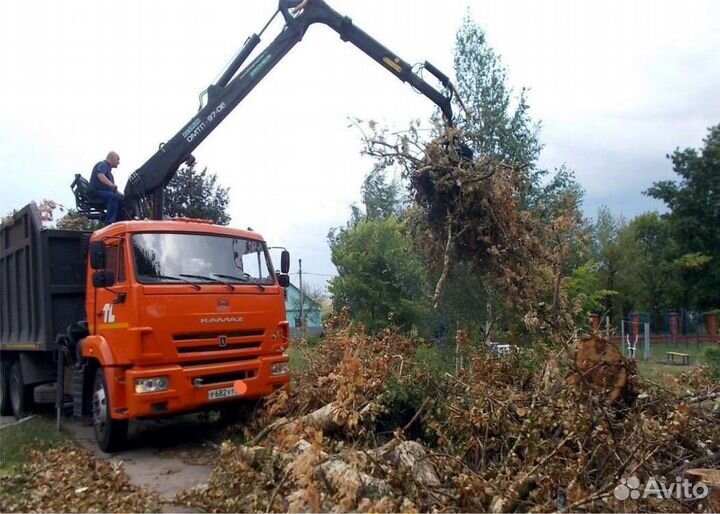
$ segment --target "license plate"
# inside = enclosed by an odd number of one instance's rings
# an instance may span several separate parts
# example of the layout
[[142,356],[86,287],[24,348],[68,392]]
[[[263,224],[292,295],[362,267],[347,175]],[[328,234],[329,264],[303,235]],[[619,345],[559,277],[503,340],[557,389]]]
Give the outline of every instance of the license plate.
[[226,388],[214,389],[208,391],[208,400],[215,400],[233,397],[238,396],[237,392],[236,392],[234,387],[224,387]]

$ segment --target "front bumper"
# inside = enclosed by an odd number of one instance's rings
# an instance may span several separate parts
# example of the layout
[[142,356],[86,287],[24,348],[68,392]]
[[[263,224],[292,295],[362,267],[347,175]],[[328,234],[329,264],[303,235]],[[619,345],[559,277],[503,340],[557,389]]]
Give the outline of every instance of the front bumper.
[[[190,365],[156,366],[145,368],[135,368],[125,371],[124,384],[125,408],[113,409],[112,418],[125,419],[186,412],[241,399],[254,399],[264,397],[279,389],[289,387],[290,375],[273,376],[270,371],[273,364],[287,362],[289,358],[284,354],[265,356],[249,360],[199,365]],[[161,392],[135,393],[135,380],[139,378],[150,378],[165,375],[169,378],[169,389]],[[233,387],[235,380],[242,380],[247,386],[246,394],[215,400],[209,400],[209,391],[224,388]]]

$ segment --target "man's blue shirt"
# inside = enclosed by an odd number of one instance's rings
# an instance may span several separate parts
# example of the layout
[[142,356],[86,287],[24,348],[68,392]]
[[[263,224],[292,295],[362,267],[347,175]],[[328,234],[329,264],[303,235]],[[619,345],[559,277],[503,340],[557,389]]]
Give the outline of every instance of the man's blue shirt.
[[102,183],[98,178],[98,174],[102,174],[106,176],[110,181],[114,183],[114,178],[112,174],[112,169],[107,161],[104,160],[97,163],[94,167],[91,174],[90,185],[92,189],[99,190],[105,190],[112,191],[112,188]]

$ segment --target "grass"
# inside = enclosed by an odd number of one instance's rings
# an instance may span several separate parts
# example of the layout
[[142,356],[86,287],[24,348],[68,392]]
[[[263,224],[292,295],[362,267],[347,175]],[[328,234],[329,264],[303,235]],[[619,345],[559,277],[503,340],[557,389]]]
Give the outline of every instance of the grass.
[[[651,355],[648,361],[642,360],[643,352],[639,347],[637,352],[638,362],[638,367],[640,374],[651,380],[661,379],[665,376],[677,376],[698,366],[706,364],[705,350],[710,347],[718,347],[713,343],[700,343],[700,349],[694,341],[688,345],[681,343],[677,345],[669,344],[655,344],[651,346]],[[668,364],[666,360],[666,352],[675,352],[688,354],[690,357],[690,366],[681,365],[682,359],[675,356],[675,364]]]
[[34,449],[43,450],[51,448],[68,439],[64,432],[57,430],[54,419],[41,416],[36,416],[31,419],[14,425],[9,425],[0,429],[0,476],[5,476],[15,474],[29,458],[30,450]]
[[310,367],[309,360],[314,347],[322,343],[323,339],[320,335],[310,337],[306,340],[306,344],[298,345],[292,340],[286,352],[289,357],[289,364],[291,372],[296,371],[305,371]]
[[301,350],[296,347],[291,346],[285,351],[288,355],[289,359],[289,365],[291,372],[304,371],[309,367],[307,359]]

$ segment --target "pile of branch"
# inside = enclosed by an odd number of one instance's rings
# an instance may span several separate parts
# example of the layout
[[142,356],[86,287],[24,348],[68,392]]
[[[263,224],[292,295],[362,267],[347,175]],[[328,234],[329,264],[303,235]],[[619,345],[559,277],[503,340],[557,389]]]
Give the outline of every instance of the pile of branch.
[[433,301],[438,307],[446,278],[456,263],[466,263],[470,272],[481,276],[488,290],[501,291],[505,302],[504,309],[520,312],[538,329],[567,327],[574,313],[563,291],[563,274],[573,247],[580,244],[579,228],[582,224],[581,214],[577,204],[578,198],[570,192],[554,200],[554,206],[528,205],[531,182],[526,163],[507,162],[494,155],[463,156],[463,144],[471,137],[457,129],[445,126],[436,127],[437,137],[426,142],[414,123],[407,132],[393,134],[371,123],[369,132],[363,132],[366,154],[376,159],[377,169],[401,169],[414,201],[406,216],[413,239],[428,259],[428,263],[438,276]]
[[598,340],[573,344],[573,359],[527,349],[502,358],[487,352],[482,345],[464,348],[467,367],[455,375],[430,367],[417,353],[427,353],[414,341],[389,331],[374,337],[346,328],[333,333],[320,346],[298,348],[307,355],[307,370],[298,374],[293,392],[280,395],[266,406],[266,414],[246,427],[247,445],[223,444],[221,460],[209,484],[182,497],[186,504],[209,511],[473,511],[636,510],[697,510],[702,505],[649,499],[618,501],[612,494],[622,477],[675,479],[686,467],[717,464],[720,453],[719,416],[711,407],[719,388],[703,370],[681,378],[682,396],[645,382],[635,375],[634,363],[614,354],[611,345]]

